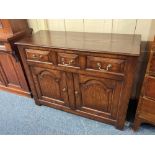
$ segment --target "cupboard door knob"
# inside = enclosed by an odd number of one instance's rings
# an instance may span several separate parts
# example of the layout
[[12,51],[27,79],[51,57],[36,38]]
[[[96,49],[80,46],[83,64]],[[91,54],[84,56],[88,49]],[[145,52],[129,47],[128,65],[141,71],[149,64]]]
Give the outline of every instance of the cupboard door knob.
[[56,82],[59,82],[59,79],[55,79]]
[[65,91],[68,89],[64,88],[62,90],[63,92],[67,92]]
[[39,58],[42,58],[44,56],[40,55]]
[[75,95],[78,95],[78,91],[75,91]]

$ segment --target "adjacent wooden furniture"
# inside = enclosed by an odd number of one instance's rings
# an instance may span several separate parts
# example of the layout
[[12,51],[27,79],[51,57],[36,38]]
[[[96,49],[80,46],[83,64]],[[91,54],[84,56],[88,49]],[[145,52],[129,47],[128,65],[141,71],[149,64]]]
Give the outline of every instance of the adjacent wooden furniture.
[[142,86],[145,75],[148,62],[149,56],[149,45],[150,43],[146,41],[142,41],[141,43],[140,50],[140,55],[138,59],[138,63],[136,69],[136,74],[134,75],[133,86],[131,95],[128,107],[127,116],[126,120],[130,122],[133,122],[134,120],[137,107],[138,102],[140,97]]
[[[134,77],[133,86],[132,93],[130,98],[133,102],[138,102],[140,96],[141,90],[141,89],[143,82],[147,66],[149,54],[149,48],[148,50],[149,42],[145,41],[141,41],[140,50],[140,55],[138,59],[138,63],[136,69],[136,73]],[[134,104],[136,103],[132,103]]]
[[150,53],[149,60],[146,73],[145,76],[141,93],[141,96],[138,105],[136,114],[133,128],[135,131],[138,130],[138,129],[142,122],[143,123],[150,123],[154,125],[155,125],[155,40],[151,45],[150,49]]
[[68,32],[40,31],[30,37],[27,37],[17,42],[18,47],[30,85],[36,104],[41,105],[45,105],[93,119],[103,122],[115,125],[117,128],[122,129],[124,125],[129,98],[130,98],[134,75],[138,57],[140,53],[140,41],[141,39],[139,35],[104,34],[90,33]]
[[27,21],[25,20],[15,20],[17,19],[12,20],[0,19],[0,89],[3,90],[11,91],[12,92],[23,95],[30,96],[29,88],[26,80],[20,59],[17,48],[15,47],[13,43],[18,40],[25,36],[25,35],[30,33],[31,31],[28,27]]

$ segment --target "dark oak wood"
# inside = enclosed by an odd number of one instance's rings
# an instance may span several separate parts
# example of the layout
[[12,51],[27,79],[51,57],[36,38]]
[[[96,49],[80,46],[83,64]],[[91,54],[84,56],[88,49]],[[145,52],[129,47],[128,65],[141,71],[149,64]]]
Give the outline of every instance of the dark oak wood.
[[155,70],[153,69],[155,69],[154,64],[155,64],[154,60],[155,61],[154,57],[155,53],[155,41],[151,43],[150,44],[150,48],[149,61],[148,63],[146,72],[141,92],[141,96],[139,101],[137,109],[134,123],[133,128],[136,132],[141,124],[142,123],[150,123],[154,125],[155,125],[155,73],[154,75]]
[[22,34],[27,31],[29,31],[28,24],[26,20],[24,19],[0,19],[0,26],[1,24],[0,31],[0,40],[2,41],[6,41],[11,40],[17,37],[18,35],[19,37],[21,32]]
[[[149,58],[149,46],[150,42],[144,41],[141,42],[140,51],[140,55],[138,59],[138,62],[136,68],[136,73],[134,79],[132,91],[131,96],[131,100],[137,102],[139,100],[142,87],[143,82],[145,75],[148,62]],[[134,102],[133,104],[135,104]]]
[[78,50],[78,52],[82,51],[97,52],[104,53],[108,53],[120,55],[124,55],[139,56],[139,52],[140,48],[139,44],[141,40],[141,36],[139,35],[132,35],[112,34],[92,33],[72,32],[51,31],[46,30],[48,31],[43,30],[36,33],[35,35],[25,38],[17,43],[18,44],[33,46],[43,47],[54,48],[70,50]]
[[37,91],[38,97],[39,100],[43,100],[51,102],[54,102],[58,104],[66,105],[67,107],[68,101],[68,93],[66,82],[66,77],[65,73],[62,72],[57,70],[49,70],[44,68],[34,67],[30,67],[31,72],[33,77],[34,83]]
[[17,47],[14,44],[14,42],[31,33],[31,31],[28,27],[27,21],[22,19],[20,20],[14,20],[0,19],[0,65],[0,89],[16,93],[21,95],[30,96],[30,92],[27,80],[26,79],[22,63],[20,59]]
[[137,60],[140,53],[140,36],[138,35],[103,34],[70,32],[62,32],[40,31],[30,37],[29,36],[17,42],[16,41],[20,54],[30,85],[36,104],[41,105],[45,105],[96,120],[115,125],[117,128],[122,129],[125,121],[129,98],[130,98]]
[[148,68],[148,73],[153,76],[155,76],[155,51],[154,53],[155,49],[154,45],[152,45],[152,51],[153,51],[150,55],[150,62],[148,66],[149,70]]
[[96,115],[103,117],[107,117],[111,119],[115,119],[117,116],[118,107],[120,96],[119,98],[118,93],[121,94],[122,82],[114,80],[107,79],[90,76],[84,75],[75,75],[75,93],[74,91],[76,98],[76,108],[81,111],[85,111],[84,112]]

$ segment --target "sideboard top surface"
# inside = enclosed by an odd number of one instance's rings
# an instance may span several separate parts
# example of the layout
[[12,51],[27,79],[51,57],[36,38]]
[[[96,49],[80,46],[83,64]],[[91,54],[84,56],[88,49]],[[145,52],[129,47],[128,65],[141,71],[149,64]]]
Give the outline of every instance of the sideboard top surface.
[[140,53],[140,51],[141,35],[122,34],[118,34],[98,33],[76,32],[71,32],[55,31],[41,30],[36,33],[21,40],[15,43],[18,45],[22,45],[35,46],[51,48],[67,49],[74,50],[83,51],[96,52],[112,54],[127,55],[134,56],[138,56]]

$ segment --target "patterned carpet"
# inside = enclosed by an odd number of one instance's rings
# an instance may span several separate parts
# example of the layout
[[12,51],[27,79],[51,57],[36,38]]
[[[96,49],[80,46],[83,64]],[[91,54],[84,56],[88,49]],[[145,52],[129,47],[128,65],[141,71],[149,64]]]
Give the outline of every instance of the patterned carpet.
[[102,123],[81,117],[58,110],[44,106],[39,106],[35,105],[33,99],[28,98],[1,91],[0,92],[0,134],[3,135],[133,135],[138,134],[150,135],[155,134],[155,127],[154,127],[150,125],[142,125],[139,131],[137,132],[133,132],[131,128],[132,127],[125,126],[124,131],[117,130],[113,126]]

